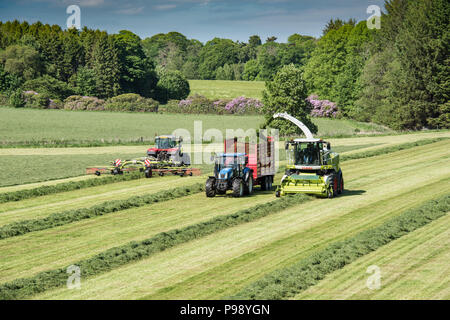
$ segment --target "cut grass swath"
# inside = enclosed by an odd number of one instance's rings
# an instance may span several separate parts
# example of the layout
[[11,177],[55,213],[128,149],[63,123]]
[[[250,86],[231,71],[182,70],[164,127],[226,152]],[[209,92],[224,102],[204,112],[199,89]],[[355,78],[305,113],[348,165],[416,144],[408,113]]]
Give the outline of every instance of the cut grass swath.
[[445,137],[435,138],[419,140],[414,142],[410,142],[392,146],[388,146],[380,149],[358,153],[347,155],[343,155],[340,157],[342,161],[345,161],[365,158],[377,156],[391,153],[416,147],[425,145],[438,142],[444,140],[449,139]]
[[249,300],[284,299],[294,296],[300,292],[315,284],[333,271],[343,268],[344,266],[392,241],[401,237],[445,215],[450,209],[450,193],[435,200],[428,201],[418,207],[407,210],[399,216],[389,220],[377,227],[362,232],[351,238],[332,244],[325,249],[310,256],[288,267],[273,272],[246,287],[233,298]]
[[[287,208],[301,203],[310,200],[310,197],[303,195],[295,195],[295,196],[278,199],[227,215],[216,217],[207,221],[188,226],[184,228],[171,230],[171,231],[160,233],[151,238],[139,242],[133,241],[125,245],[109,249],[88,259],[79,261],[73,264],[80,267],[81,273],[83,277],[88,277],[100,274],[121,266],[150,256],[156,253],[186,242],[241,224],[253,221],[260,218],[279,212]],[[19,299],[52,289],[66,285],[68,275],[67,267],[59,269],[42,272],[32,277],[15,280],[0,286],[0,299]]]
[[107,201],[89,208],[82,208],[74,210],[69,210],[52,214],[44,218],[38,219],[24,220],[5,225],[0,228],[0,239],[22,235],[27,233],[51,228],[90,218],[128,209],[148,205],[153,203],[165,201],[193,194],[198,193],[204,190],[204,186],[201,182],[188,186],[179,187],[163,191],[157,193],[140,196],[134,196],[124,200],[115,200]]
[[119,182],[135,180],[145,177],[142,173],[133,172],[123,175],[109,176],[98,178],[93,178],[84,180],[61,183],[54,185],[46,185],[34,188],[10,192],[2,193],[0,195],[0,203],[23,200],[46,195],[76,190]]

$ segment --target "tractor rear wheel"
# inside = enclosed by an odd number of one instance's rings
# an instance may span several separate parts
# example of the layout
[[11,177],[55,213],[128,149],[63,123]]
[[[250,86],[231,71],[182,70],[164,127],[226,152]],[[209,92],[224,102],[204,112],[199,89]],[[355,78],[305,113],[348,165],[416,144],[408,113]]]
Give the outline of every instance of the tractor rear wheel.
[[206,182],[205,188],[206,196],[209,197],[214,197],[216,193],[215,184],[215,179],[211,178],[208,178]]
[[250,175],[247,182],[245,186],[245,194],[247,195],[251,195],[253,192],[253,177],[250,173]]
[[242,179],[238,178],[237,178],[233,180],[232,187],[233,193],[233,197],[242,197],[244,194],[244,183]]

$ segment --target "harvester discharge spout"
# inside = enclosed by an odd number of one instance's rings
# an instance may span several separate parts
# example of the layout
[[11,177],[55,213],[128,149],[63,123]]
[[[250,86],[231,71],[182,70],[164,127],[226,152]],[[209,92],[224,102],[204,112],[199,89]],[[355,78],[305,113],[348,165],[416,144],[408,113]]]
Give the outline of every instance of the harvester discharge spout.
[[305,126],[301,121],[286,113],[277,113],[273,115],[273,118],[283,118],[289,121],[290,121],[296,125],[302,130],[305,135],[307,139],[314,139],[314,138],[308,127]]

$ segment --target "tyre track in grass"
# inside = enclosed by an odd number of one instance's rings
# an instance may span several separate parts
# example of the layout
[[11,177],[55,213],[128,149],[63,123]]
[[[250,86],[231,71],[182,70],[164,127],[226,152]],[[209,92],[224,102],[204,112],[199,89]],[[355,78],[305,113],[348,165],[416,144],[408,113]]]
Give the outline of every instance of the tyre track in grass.
[[[294,299],[431,299],[450,299],[450,267],[448,263],[450,259],[450,212],[446,216],[432,222],[426,226],[388,244],[383,247],[328,275],[320,282],[294,297]],[[377,290],[371,290],[366,287],[367,274],[366,270],[369,265],[377,265],[381,272],[381,287]]]
[[[36,296],[43,298],[136,298],[144,296],[148,298],[216,298],[229,294],[233,294],[236,290],[265,273],[284,265],[329,243],[355,233],[382,222],[403,210],[426,200],[442,191],[442,182],[427,185],[430,178],[442,177],[442,170],[435,168],[445,162],[442,158],[446,151],[439,142],[438,153],[430,152],[426,164],[419,165],[420,160],[416,159],[417,149],[429,151],[437,146],[426,146],[369,159],[348,161],[345,170],[359,167],[361,172],[349,175],[348,186],[352,189],[354,184],[358,184],[358,179],[371,174],[371,170],[378,172],[378,166],[406,157],[400,170],[394,170],[382,175],[379,182],[368,187],[366,193],[355,199],[355,195],[334,199],[335,205],[331,209],[329,200],[316,200],[257,221],[230,229],[171,249],[139,262],[122,267],[102,275],[84,281],[84,290],[78,293],[56,290]],[[399,178],[415,172],[420,172],[413,182]],[[427,164],[433,169],[424,174]],[[127,283],[127,288],[121,288],[120,283]]]

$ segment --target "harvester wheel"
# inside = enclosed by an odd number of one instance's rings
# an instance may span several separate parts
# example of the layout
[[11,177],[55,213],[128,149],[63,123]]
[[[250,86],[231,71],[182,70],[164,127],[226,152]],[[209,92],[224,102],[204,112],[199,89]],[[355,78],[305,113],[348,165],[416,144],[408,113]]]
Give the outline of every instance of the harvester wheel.
[[341,171],[339,171],[338,180],[338,187],[337,194],[341,194],[343,191],[343,176]]
[[236,178],[235,180],[234,178],[232,185],[233,193],[233,197],[242,197],[244,194],[244,183],[242,179],[238,178]]
[[247,195],[251,195],[253,192],[253,177],[251,173],[250,175],[244,189],[245,194]]
[[145,169],[145,177],[147,178],[151,178],[152,176],[152,170],[151,169],[147,169],[146,171]]
[[215,184],[215,179],[211,178],[208,178],[206,182],[205,188],[206,196],[209,197],[214,197],[216,193]]
[[333,197],[337,195],[338,195],[339,191],[339,187],[340,185],[338,177],[335,175],[334,175],[332,184],[333,188],[332,187],[333,193]]

